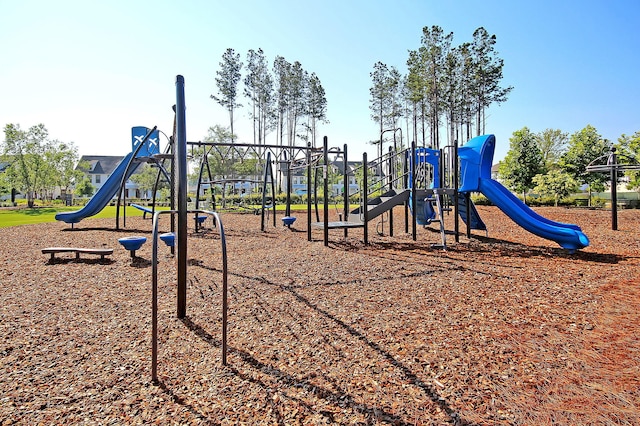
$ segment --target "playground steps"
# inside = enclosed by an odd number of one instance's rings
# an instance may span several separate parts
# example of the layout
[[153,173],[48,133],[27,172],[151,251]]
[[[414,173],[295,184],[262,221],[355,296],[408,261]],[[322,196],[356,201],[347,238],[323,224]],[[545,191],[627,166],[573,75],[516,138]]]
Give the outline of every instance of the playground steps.
[[[336,221],[328,222],[327,229],[336,229],[359,228],[364,227],[364,223],[362,221],[350,220],[348,221]],[[324,228],[324,222],[312,222],[312,226],[319,228]]]
[[[392,190],[380,196],[368,201],[368,219],[371,220],[390,210],[396,206],[405,203],[409,198],[410,190],[402,189],[400,190]],[[362,206],[350,211],[349,220],[351,222],[362,223],[364,216]]]

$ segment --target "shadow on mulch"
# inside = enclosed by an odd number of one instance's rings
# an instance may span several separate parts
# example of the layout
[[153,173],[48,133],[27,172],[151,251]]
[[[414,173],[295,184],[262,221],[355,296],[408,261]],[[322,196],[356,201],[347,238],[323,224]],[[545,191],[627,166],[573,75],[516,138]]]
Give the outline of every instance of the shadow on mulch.
[[[262,362],[243,350],[237,348],[229,347],[229,351],[240,357],[242,361],[264,374],[271,376],[286,386],[293,386],[314,389],[314,395],[331,403],[339,402],[348,406],[357,412],[371,416],[380,417],[383,422],[388,422],[395,425],[409,425],[402,418],[387,412],[383,408],[366,405],[347,394],[334,392],[308,380],[312,376],[302,377],[297,377],[283,371],[275,366]],[[472,424],[461,420],[459,416],[439,394],[427,384],[422,381],[413,371],[380,347],[380,345],[370,340],[365,336],[330,313],[320,308],[301,295],[286,286],[280,286],[283,290],[287,291],[302,303],[339,325],[355,338],[361,341],[380,354],[403,373],[406,378],[414,385],[418,387],[451,418],[454,423],[463,426],[472,426]],[[221,347],[223,343],[197,324],[187,317],[181,320],[186,327],[205,342],[215,347]],[[227,366],[231,373],[246,381],[259,386],[264,390],[267,396],[266,401],[272,401],[270,393],[271,387],[254,376],[246,374],[231,366]],[[335,422],[332,413],[328,411],[318,412],[331,423]],[[164,387],[163,389],[177,401],[174,393]],[[300,401],[308,410],[313,411],[313,407]],[[284,418],[277,418],[277,424],[284,424]],[[274,413],[280,413],[275,408]]]
[[426,246],[422,243],[401,241],[395,242],[376,242],[367,247],[360,242],[342,241],[332,241],[328,247],[347,251],[364,253],[369,249],[373,248],[376,256],[380,256],[380,253],[391,249],[398,252],[409,252],[414,255],[433,253],[433,254],[450,252],[457,253],[467,252],[482,253],[489,253],[493,256],[500,257],[512,257],[527,258],[540,257],[547,258],[552,257],[567,258],[597,263],[616,264],[629,259],[629,257],[615,254],[586,252],[579,250],[573,253],[561,247],[556,248],[540,246],[533,246],[487,237],[476,236],[472,238],[484,244],[478,245],[451,243],[447,246],[446,251],[441,248]]
[[195,407],[187,402],[181,397],[176,394],[162,381],[158,380],[155,384],[175,403],[185,408],[195,416],[199,420],[204,421],[210,424],[216,424],[214,419],[209,418],[205,415],[197,410]]

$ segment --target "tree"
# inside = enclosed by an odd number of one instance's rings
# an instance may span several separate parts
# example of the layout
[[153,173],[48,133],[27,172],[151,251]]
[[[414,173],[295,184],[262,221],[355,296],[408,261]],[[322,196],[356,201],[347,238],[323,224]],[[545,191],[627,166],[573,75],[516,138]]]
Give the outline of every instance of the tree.
[[500,163],[499,170],[499,174],[509,188],[522,193],[525,204],[526,202],[526,194],[533,186],[533,178],[542,171],[542,155],[536,142],[536,135],[530,131],[526,126],[523,129],[516,131],[510,139],[510,148],[504,160]]
[[423,80],[414,87],[425,90],[424,97],[429,106],[427,111],[430,131],[430,141],[429,145],[436,148],[440,147],[439,127],[442,110],[445,62],[451,48],[453,33],[445,34],[441,27],[435,25],[430,28],[425,26],[422,31],[421,45],[416,53],[410,52],[409,62],[410,72]]
[[570,175],[580,184],[584,184],[588,185],[589,191],[589,200],[593,191],[604,191],[606,182],[609,180],[609,175],[605,173],[591,173],[586,170],[588,165],[597,158],[606,154],[611,149],[611,143],[603,139],[593,126],[588,125],[583,129],[570,135],[568,149],[561,157],[559,161],[559,165],[561,169]]
[[307,93],[308,128],[311,136],[311,145],[316,148],[316,141],[317,127],[319,123],[326,123],[327,105],[327,101],[324,89],[319,79],[315,73],[312,73],[309,79]]
[[297,136],[298,123],[301,117],[306,114],[305,94],[308,86],[309,76],[307,72],[302,67],[301,63],[297,61],[291,66],[288,77],[287,108],[287,138],[289,146],[294,146]]
[[222,56],[222,60],[219,64],[220,68],[216,73],[217,77],[215,79],[219,94],[209,96],[222,106],[229,112],[230,122],[230,130],[231,141],[233,144],[234,128],[234,110],[242,105],[237,102],[237,87],[241,77],[241,69],[243,65],[240,59],[240,54],[235,52],[233,48],[228,48]]
[[[154,167],[148,163],[145,163],[140,170],[131,176],[131,181],[133,181],[144,194],[146,194],[154,189],[155,185],[158,175],[159,169],[156,167]],[[158,190],[163,187],[168,186],[165,180],[161,179],[159,183]]]
[[559,160],[564,151],[565,151],[568,139],[568,134],[557,129],[546,129],[538,134],[537,141],[538,147],[542,155],[543,163],[545,170],[549,171],[556,167]]
[[48,136],[48,132],[43,124],[34,125],[27,131],[21,130],[19,125],[7,124],[4,129],[5,139],[3,146],[3,157],[10,160],[10,164],[5,171],[6,177],[13,187],[27,195],[28,206],[33,208],[37,192],[42,189],[47,174],[47,165],[44,157],[45,145]]
[[90,177],[84,177],[80,182],[76,184],[74,193],[81,197],[89,197],[93,195],[95,189],[91,182]]
[[500,103],[505,102],[513,87],[500,88],[500,82],[503,77],[502,69],[504,65],[503,60],[498,57],[495,49],[496,39],[496,35],[491,35],[482,27],[478,27],[473,34],[473,41],[471,47],[473,60],[474,80],[474,93],[476,101],[476,130],[478,135],[485,133],[486,117],[486,109],[493,103]]
[[273,113],[274,104],[273,89],[273,79],[269,73],[267,60],[261,48],[256,51],[250,49],[247,55],[247,68],[248,72],[244,80],[245,94],[250,100],[252,104],[252,108],[251,117],[253,122],[254,144],[264,144],[267,132],[273,128],[270,125],[270,120]]
[[370,89],[370,103],[371,117],[375,122],[379,123],[380,136],[379,145],[379,153],[382,157],[382,152],[383,134],[386,129],[397,129],[398,121],[402,111],[400,102],[402,89],[401,84],[401,76],[398,70],[394,67],[389,68],[381,62],[377,62],[374,66],[374,71],[370,73],[372,80],[372,86]]
[[273,66],[275,89],[277,120],[277,137],[280,145],[283,145],[284,133],[286,118],[286,114],[289,101],[289,77],[292,65],[283,57],[279,56],[276,56]]
[[[640,131],[634,133],[634,135],[630,136],[623,134],[619,137],[616,147],[620,153],[629,157],[636,164],[640,164]],[[629,182],[627,184],[627,189],[640,192],[640,171],[636,170],[625,171],[625,175],[629,178]]]
[[534,191],[535,191],[542,195],[555,197],[554,198],[556,208],[560,199],[578,191],[579,185],[573,177],[566,173],[556,169],[555,169],[543,174],[538,174],[533,179],[533,183],[535,184]]

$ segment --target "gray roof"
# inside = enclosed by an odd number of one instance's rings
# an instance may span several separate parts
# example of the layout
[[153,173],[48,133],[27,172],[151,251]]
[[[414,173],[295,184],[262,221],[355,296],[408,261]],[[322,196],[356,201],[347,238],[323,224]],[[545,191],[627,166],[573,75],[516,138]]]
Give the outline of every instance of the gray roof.
[[99,156],[83,155],[80,159],[80,163],[85,162],[89,163],[89,169],[82,168],[78,167],[77,168],[89,174],[103,174],[110,175],[124,157],[125,156]]

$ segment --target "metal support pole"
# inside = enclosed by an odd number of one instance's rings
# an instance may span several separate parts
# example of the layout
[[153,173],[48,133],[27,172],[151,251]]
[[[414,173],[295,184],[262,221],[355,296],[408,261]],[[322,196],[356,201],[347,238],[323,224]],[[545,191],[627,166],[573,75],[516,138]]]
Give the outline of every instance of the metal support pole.
[[[459,187],[459,169],[458,146],[458,141],[457,138],[454,142],[453,161],[453,175],[454,187],[453,185],[454,192],[453,196],[454,208],[454,227],[455,241],[457,244],[460,240],[459,207],[459,199],[460,195],[458,191]],[[470,228],[469,221],[467,227]],[[467,212],[469,209],[467,206]]]
[[[347,144],[344,144],[343,147],[343,216],[345,221],[348,221],[349,211],[349,181],[347,148]],[[344,236],[346,240],[348,233],[348,229],[346,226],[344,229]]]
[[175,182],[177,198],[177,232],[176,236],[177,246],[177,317],[182,319],[186,317],[187,277],[187,164],[186,133],[186,116],[184,82],[184,77],[179,74],[176,78],[176,131],[177,139],[175,143],[176,152],[175,153],[176,178]]
[[363,232],[364,234],[363,239],[365,245],[368,245],[368,196],[368,165],[367,154],[365,151],[363,154],[363,176],[362,193],[363,201],[362,199],[364,228]]
[[[393,190],[393,186],[395,177],[395,165],[394,163],[395,159],[394,150],[393,152],[394,147],[389,147],[389,153],[388,166],[389,174],[388,178],[389,186],[389,191]],[[389,236],[393,238],[393,207],[388,211],[389,223]],[[394,134],[394,140],[395,138],[395,132]]]
[[323,197],[324,201],[323,205],[324,225],[324,246],[328,246],[328,224],[329,220],[328,217],[329,209],[328,198],[329,194],[328,185],[328,137],[324,135],[323,140],[323,154],[324,158],[323,171]]
[[417,241],[417,202],[416,179],[416,145],[414,140],[411,145],[411,157],[410,161],[411,175],[411,201],[412,205],[411,207],[413,212],[412,219],[412,235],[413,241]]
[[611,148],[611,153],[608,160],[608,165],[610,165],[611,195],[611,204],[612,226],[612,230],[618,230],[617,215],[617,162],[616,147]]
[[311,144],[309,141],[308,146],[307,154],[306,152],[307,158],[307,236],[309,243],[312,239],[311,223],[312,219],[312,204],[311,200],[312,190],[312,168],[311,161],[312,157],[311,152]]

